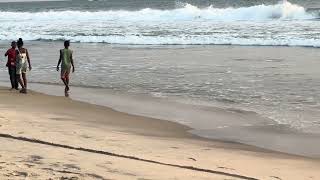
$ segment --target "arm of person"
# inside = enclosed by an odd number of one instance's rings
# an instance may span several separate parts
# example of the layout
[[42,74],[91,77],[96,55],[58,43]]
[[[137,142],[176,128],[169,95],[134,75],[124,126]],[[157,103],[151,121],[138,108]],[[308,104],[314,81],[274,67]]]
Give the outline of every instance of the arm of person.
[[58,72],[59,70],[59,66],[62,60],[62,58],[61,49],[59,52],[59,55],[60,53],[58,63],[56,68]]
[[32,69],[30,57],[27,49],[26,48],[26,53],[29,66],[29,67],[30,72]]
[[9,52],[9,50],[5,53],[5,57],[8,56]]
[[16,62],[18,62],[18,57],[19,53],[18,50],[15,50],[16,58]]
[[[9,50],[5,53],[5,57],[9,55]],[[9,58],[6,64],[6,67],[10,66],[9,65]]]
[[70,56],[71,59],[72,69],[73,67],[72,71],[74,74],[75,70],[75,69],[73,57],[72,52],[71,54],[71,58]]

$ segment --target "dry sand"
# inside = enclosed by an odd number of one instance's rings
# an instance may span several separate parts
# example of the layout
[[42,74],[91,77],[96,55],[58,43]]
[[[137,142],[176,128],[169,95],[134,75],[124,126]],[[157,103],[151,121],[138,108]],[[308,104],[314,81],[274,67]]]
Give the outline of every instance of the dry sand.
[[10,91],[6,88],[0,88],[0,179],[141,179],[248,179],[252,178],[276,180],[283,179],[293,180],[320,179],[320,160],[301,157],[268,151],[240,144],[205,140],[194,136],[188,133],[189,128],[181,125],[166,121],[125,114],[108,108],[75,101],[62,97],[57,97],[31,92],[27,95],[22,95],[15,91]]

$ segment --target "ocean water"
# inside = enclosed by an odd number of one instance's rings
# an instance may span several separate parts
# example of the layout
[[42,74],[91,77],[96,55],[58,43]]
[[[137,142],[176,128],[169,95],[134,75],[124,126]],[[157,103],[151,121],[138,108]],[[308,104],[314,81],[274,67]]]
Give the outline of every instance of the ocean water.
[[320,3],[315,0],[288,1],[258,0],[249,1],[245,0],[206,0],[196,1],[152,0],[141,0],[137,1],[131,0],[74,0],[70,1],[48,2],[0,3],[0,40],[13,40],[19,36],[27,40],[42,40],[51,41],[69,39],[74,42],[97,42],[113,44],[142,45],[259,45],[286,46],[307,46],[316,47],[320,46],[319,32],[320,28],[319,13]]
[[[107,0],[72,0],[74,1],[0,3],[0,52],[4,52],[10,41],[22,37],[31,54],[33,69],[29,74],[31,88],[59,96],[59,74],[55,70],[58,57],[57,53],[65,39],[71,40],[75,55],[77,70],[72,77],[72,84],[75,88],[72,95],[75,99],[112,107],[121,111],[163,119],[172,120],[193,127],[196,134],[211,138],[229,140],[281,151],[314,157],[320,157],[319,137],[320,133],[320,52],[318,48],[320,44],[320,2],[316,0],[295,1],[239,0],[203,0],[197,1],[149,0]],[[0,69],[0,82],[7,82],[8,76],[5,69]]]

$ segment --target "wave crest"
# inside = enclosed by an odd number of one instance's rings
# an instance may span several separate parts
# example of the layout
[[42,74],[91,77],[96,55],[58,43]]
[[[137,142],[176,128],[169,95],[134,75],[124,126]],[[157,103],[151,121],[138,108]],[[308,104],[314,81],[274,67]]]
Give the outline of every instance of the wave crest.
[[181,5],[181,7],[171,10],[158,10],[149,8],[136,11],[123,11],[125,10],[91,12],[71,11],[25,12],[0,12],[0,40],[13,40],[21,37],[27,40],[62,40],[67,39],[78,42],[99,42],[115,44],[140,44],[145,45],[168,44],[226,44],[249,45],[312,46],[319,47],[320,38],[319,35],[320,28],[319,21],[310,21],[305,19],[312,19],[317,17],[306,11],[303,7],[288,2],[284,2],[273,5],[260,5],[248,7],[219,9],[212,6],[201,8],[188,4]]
[[128,21],[178,21],[211,20],[225,21],[240,20],[255,20],[259,21],[264,20],[280,19],[285,20],[295,20],[312,19],[316,17],[309,13],[301,6],[284,1],[286,2],[273,5],[260,5],[248,7],[234,8],[216,8],[212,6],[205,8],[200,8],[187,3],[183,7],[171,10],[159,10],[147,8],[137,11],[127,11],[123,10],[113,11],[86,12],[78,11],[55,11],[31,13],[29,12],[0,12],[0,20],[16,18],[42,20],[79,20],[81,21],[90,20],[111,21],[109,20]]

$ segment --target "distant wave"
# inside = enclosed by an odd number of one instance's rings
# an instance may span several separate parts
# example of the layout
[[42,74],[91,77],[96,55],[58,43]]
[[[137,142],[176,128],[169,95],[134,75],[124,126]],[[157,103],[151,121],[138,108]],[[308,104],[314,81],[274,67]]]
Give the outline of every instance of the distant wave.
[[212,6],[201,8],[189,4],[185,4],[176,9],[168,10],[160,10],[147,8],[137,11],[115,10],[91,12],[89,11],[57,11],[35,12],[0,12],[0,40],[12,40],[17,38],[17,36],[22,37],[26,40],[60,40],[69,39],[74,42],[97,42],[115,44],[139,44],[143,45],[156,44],[170,45],[189,44],[223,44],[246,45],[304,46],[320,47],[318,32],[320,31],[319,21],[315,21],[318,17],[315,13],[307,11],[301,6],[287,2],[270,5],[260,5],[248,7],[234,8],[216,8]]
[[[137,36],[67,36],[61,35],[51,36],[41,35],[37,36],[31,35],[24,35],[24,40],[35,41],[56,41],[71,40],[72,42],[89,43],[103,43],[112,44],[135,45],[229,45],[252,46],[290,46],[313,47],[320,47],[320,41],[316,39],[302,39],[291,37],[284,39],[259,39],[237,38],[238,37],[225,39],[224,37],[218,38],[209,36],[205,37],[198,36],[189,36],[167,37],[159,37]],[[14,40],[17,38],[6,37],[0,35],[0,40]]]
[[1,0],[0,4],[1,3],[14,2],[40,2],[55,1],[72,1],[70,0]]
[[260,5],[248,7],[236,8],[231,7],[223,9],[215,8],[212,6],[205,8],[199,8],[190,4],[186,4],[181,8],[170,10],[159,10],[147,8],[137,11],[127,11],[123,10],[111,11],[86,12],[78,11],[58,11],[38,12],[34,13],[28,12],[0,12],[0,19],[2,20],[15,18],[41,20],[82,20],[80,21],[89,20],[95,20],[106,21],[110,20],[129,21],[182,21],[205,20],[231,21],[236,20],[255,20],[259,21],[264,20],[272,20],[276,19],[287,20],[300,20],[317,18],[313,14],[309,13],[302,7],[298,5],[292,4],[289,2],[286,2],[273,5]]

